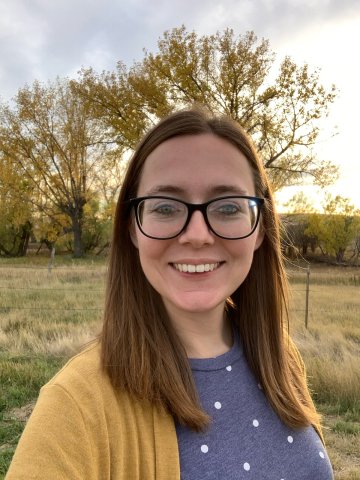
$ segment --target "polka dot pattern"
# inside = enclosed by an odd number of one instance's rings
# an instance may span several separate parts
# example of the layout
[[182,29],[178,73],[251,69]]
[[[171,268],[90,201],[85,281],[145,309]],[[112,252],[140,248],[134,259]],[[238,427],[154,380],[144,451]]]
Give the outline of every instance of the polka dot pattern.
[[[188,478],[196,478],[200,467],[206,472],[218,470],[224,472],[226,463],[226,472],[243,472],[243,478],[267,478],[268,473],[275,480],[290,480],[301,460],[302,464],[306,454],[306,461],[309,465],[310,478],[321,478],[311,473],[315,471],[328,472],[327,462],[321,459],[327,459],[326,452],[322,450],[322,444],[309,434],[310,443],[313,447],[312,454],[307,442],[305,447],[303,432],[295,432],[284,425],[279,426],[279,422],[274,419],[274,412],[268,407],[261,383],[251,381],[241,369],[242,378],[240,375],[240,362],[233,358],[222,359],[222,363],[209,371],[200,363],[194,365],[193,370],[201,381],[197,385],[200,397],[206,410],[213,419],[209,429],[196,435],[192,432],[183,436],[185,459],[184,478],[188,473],[187,466],[193,469]],[[275,452],[274,463],[269,472],[269,457]],[[276,457],[276,452],[281,452],[283,462]],[[264,444],[270,445],[270,450],[264,449]],[[193,449],[189,448],[189,442],[193,442]],[[209,375],[216,373],[216,380]],[[244,450],[242,442],[248,442]],[[331,477],[322,475],[321,480]],[[195,449],[198,457],[194,459]],[[241,410],[241,416],[235,409]],[[182,460],[180,456],[180,465],[182,469]]]

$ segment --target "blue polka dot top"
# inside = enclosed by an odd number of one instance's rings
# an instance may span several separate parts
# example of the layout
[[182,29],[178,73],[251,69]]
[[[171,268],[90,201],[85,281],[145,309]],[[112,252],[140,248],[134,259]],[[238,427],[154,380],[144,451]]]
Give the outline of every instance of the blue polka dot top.
[[181,480],[294,480],[333,480],[333,473],[329,459],[322,443],[315,430],[311,427],[294,430],[286,426],[274,412],[248,366],[241,349],[240,342],[236,339],[230,351],[215,358],[205,359],[189,359],[202,406],[212,418],[211,426],[203,433],[197,433],[184,426],[176,425],[180,460]]

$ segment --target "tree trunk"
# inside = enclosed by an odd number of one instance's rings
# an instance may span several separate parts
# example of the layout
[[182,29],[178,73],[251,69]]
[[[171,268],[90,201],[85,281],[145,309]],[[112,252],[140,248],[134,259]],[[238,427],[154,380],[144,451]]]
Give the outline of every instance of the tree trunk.
[[20,242],[16,255],[17,256],[21,257],[22,256],[26,256],[28,246],[31,234],[32,228],[32,224],[28,221],[22,226],[21,233]]
[[345,253],[345,249],[341,248],[340,247],[336,253],[336,260],[338,263],[342,263],[344,261]]
[[84,256],[84,248],[82,238],[82,226],[81,215],[77,215],[72,218],[73,240],[73,257],[76,258],[80,258]]

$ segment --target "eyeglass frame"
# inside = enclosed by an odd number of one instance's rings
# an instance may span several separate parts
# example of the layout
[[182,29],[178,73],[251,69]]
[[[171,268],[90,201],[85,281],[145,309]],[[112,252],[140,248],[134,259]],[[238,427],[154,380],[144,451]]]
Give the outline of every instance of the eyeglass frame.
[[[265,202],[264,198],[254,196],[238,195],[229,195],[215,198],[203,203],[190,203],[173,197],[156,195],[154,196],[145,196],[129,199],[130,208],[134,208],[135,214],[136,222],[142,234],[149,238],[157,240],[169,240],[177,237],[185,231],[191,220],[193,213],[198,210],[202,213],[205,222],[209,230],[215,235],[220,238],[228,240],[238,240],[246,238],[252,235],[255,231],[259,223],[260,217],[261,209]],[[213,229],[208,219],[207,210],[208,205],[219,200],[224,200],[228,198],[240,198],[254,201],[257,205],[258,208],[256,221],[250,233],[244,236],[231,238],[220,235]],[[183,227],[177,234],[170,237],[160,238],[149,235],[144,232],[141,226],[138,210],[138,205],[143,201],[148,199],[164,199],[176,201],[183,204],[187,207],[187,217]]]

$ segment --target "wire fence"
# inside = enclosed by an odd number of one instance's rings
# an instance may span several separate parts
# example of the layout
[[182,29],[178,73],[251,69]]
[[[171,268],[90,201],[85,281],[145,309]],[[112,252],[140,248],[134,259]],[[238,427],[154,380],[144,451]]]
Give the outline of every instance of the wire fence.
[[[50,312],[103,312],[103,300],[105,292],[104,284],[105,274],[105,268],[94,265],[74,266],[54,266],[52,262],[47,266],[13,265],[5,264],[0,267],[0,315],[15,311]],[[318,314],[333,313],[335,307],[344,308],[343,302],[332,299],[331,307],[324,305],[311,305],[313,299],[322,292],[311,284],[311,271],[310,267],[305,268],[297,267],[296,274],[301,277],[301,281],[292,284],[291,292],[292,296],[296,301],[291,304],[289,312],[302,317],[305,328],[309,327],[310,312],[313,318]],[[76,294],[85,295],[98,295],[98,306],[84,305],[84,300],[73,306],[59,304],[55,306],[47,304],[47,296],[53,293],[69,296]],[[38,285],[14,285],[14,280],[21,271],[42,273],[46,275]],[[74,286],[71,280],[63,279],[63,285],[48,286],[58,275],[78,275],[77,281],[81,286]],[[95,274],[95,278],[89,284],[89,278],[80,278],[84,274]],[[34,299],[27,299],[26,294],[37,294],[36,305],[33,305]],[[13,279],[1,274],[7,272],[16,272]],[[87,285],[82,286],[83,281]]]

